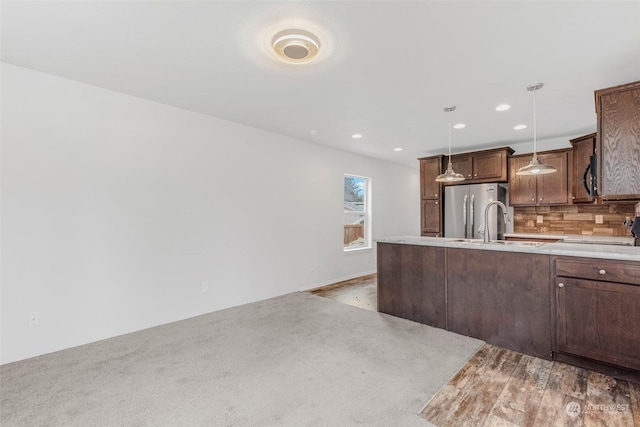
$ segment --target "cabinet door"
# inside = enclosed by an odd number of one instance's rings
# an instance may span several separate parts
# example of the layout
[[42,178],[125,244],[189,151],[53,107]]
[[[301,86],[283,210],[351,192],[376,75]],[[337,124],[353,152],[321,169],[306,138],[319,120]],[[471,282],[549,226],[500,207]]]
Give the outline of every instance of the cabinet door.
[[601,172],[598,177],[600,192],[604,199],[636,199],[640,197],[640,143],[640,81],[634,83],[596,92],[596,108],[598,108],[598,135],[600,139],[599,149]]
[[540,153],[539,158],[541,162],[554,166],[556,169],[556,173],[541,175],[537,177],[537,205],[546,205],[557,204],[564,205],[569,204],[568,181],[568,161],[569,151],[541,154]]
[[491,344],[547,359],[551,358],[550,275],[550,256],[537,254],[467,249],[447,248],[447,307],[448,329],[453,332],[481,339]]
[[445,328],[446,316],[444,267],[445,263],[445,249],[440,247],[417,246],[398,244],[379,243],[377,248],[378,264],[378,311],[439,328]]
[[451,160],[454,171],[463,175],[467,179],[473,179],[473,157],[470,155],[458,155],[456,156],[452,156]]
[[442,212],[440,200],[421,200],[421,227],[422,235],[437,233],[439,238],[441,231]]
[[594,154],[595,144],[595,134],[576,139],[571,141],[573,147],[572,158],[572,170],[570,175],[572,176],[572,201],[575,203],[592,203],[593,199],[584,184],[585,172],[586,173],[587,185],[590,181],[591,171],[586,171],[590,164],[590,157]]
[[536,176],[518,175],[515,173],[522,167],[526,166],[532,158],[528,156],[522,157],[511,157],[509,160],[509,203],[513,206],[519,206],[536,205]]
[[441,199],[441,184],[435,181],[435,178],[442,173],[442,160],[441,156],[436,158],[426,159],[420,159],[421,192],[422,199]]
[[473,179],[490,179],[492,178],[505,180],[506,174],[503,169],[503,165],[507,164],[503,161],[506,154],[505,152],[495,152],[490,153],[474,155],[473,160]]
[[634,369],[640,370],[640,301],[640,286],[558,277],[555,283],[556,295],[557,348],[554,350]]

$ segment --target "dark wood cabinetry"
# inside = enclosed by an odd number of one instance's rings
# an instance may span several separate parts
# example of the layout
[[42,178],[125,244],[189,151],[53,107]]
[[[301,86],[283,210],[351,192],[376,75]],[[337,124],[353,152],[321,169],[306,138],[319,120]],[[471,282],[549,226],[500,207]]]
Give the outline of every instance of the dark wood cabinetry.
[[640,283],[640,265],[636,262],[627,262],[588,258],[560,258],[555,259],[555,330],[554,351],[563,354],[572,355],[636,370],[640,370]]
[[508,158],[513,152],[512,148],[507,147],[497,149],[480,151],[452,156],[452,166],[455,171],[465,176],[466,180],[461,182],[453,183],[449,185],[490,182],[506,182],[508,178]]
[[443,172],[444,156],[436,156],[432,157],[424,158],[419,159],[420,163],[420,181],[421,203],[421,235],[431,237],[441,237],[443,228],[442,225],[443,208],[442,201],[442,184],[435,181],[436,177]]
[[[436,177],[445,171],[448,161],[448,157],[440,156],[427,157],[418,159],[420,163],[421,231],[421,236],[432,237],[443,237],[444,233],[443,217],[444,213],[443,198],[443,184],[435,181]],[[455,171],[464,175],[467,179],[463,181],[445,185],[466,184],[488,182],[502,182],[508,180],[508,158],[514,152],[510,147],[481,151],[460,155],[452,156],[451,161]]]
[[591,194],[590,190],[591,182],[591,176],[596,172],[591,170],[591,156],[595,153],[596,133],[592,133],[578,138],[573,139],[570,141],[572,145],[572,157],[571,174],[572,180],[571,187],[572,203],[593,203],[595,199]]
[[570,203],[569,194],[569,169],[571,154],[571,149],[564,149],[537,153],[541,162],[552,165],[557,169],[555,173],[536,176],[530,175],[517,175],[516,172],[522,167],[527,165],[531,159],[531,154],[514,156],[509,159],[509,201],[511,206],[532,206],[555,205],[565,205]]
[[599,193],[603,200],[640,200],[640,81],[595,91],[595,96],[597,119],[597,148],[599,169],[598,178]]
[[378,243],[378,310],[382,312],[483,340],[494,345],[542,358],[556,360],[634,380],[640,381],[640,267],[640,262],[552,255],[540,253],[474,248],[413,245],[401,243]]
[[378,243],[377,249],[378,263],[378,311],[439,328],[445,328],[446,317],[445,312],[445,271],[443,267],[445,263],[445,249],[440,247],[431,247],[396,244]]
[[447,318],[449,331],[477,338],[501,347],[551,360],[550,292],[549,283],[550,256],[525,253],[447,248]]

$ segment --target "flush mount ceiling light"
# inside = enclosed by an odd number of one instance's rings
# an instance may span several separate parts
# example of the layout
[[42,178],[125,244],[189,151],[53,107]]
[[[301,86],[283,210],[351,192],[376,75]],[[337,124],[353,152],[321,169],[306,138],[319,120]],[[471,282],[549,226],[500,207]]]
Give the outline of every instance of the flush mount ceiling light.
[[352,138],[355,139],[360,139],[364,136],[363,135],[359,133],[356,133],[352,135]]
[[510,105],[506,104],[501,104],[496,107],[496,111],[505,111],[510,109],[511,107]]
[[536,147],[536,111],[535,92],[543,87],[543,83],[537,83],[527,87],[527,91],[534,91],[534,104],[533,102],[534,116],[533,124],[534,132],[534,139],[533,156],[529,164],[519,169],[516,173],[518,175],[538,175],[552,173],[556,172],[555,167],[540,162],[537,156]]
[[462,129],[466,127],[466,124],[462,123],[459,123],[455,125],[452,127],[455,129]]
[[[465,180],[463,175],[455,172],[452,167],[451,156],[451,123],[449,119],[448,128],[448,166],[446,172],[436,177],[435,181],[440,182],[455,182]],[[453,111],[457,108],[454,106],[444,107],[444,111],[448,113]]]
[[515,126],[514,125],[514,130],[522,130],[527,128],[527,126],[522,124],[520,124]]
[[272,37],[271,44],[273,51],[277,58],[284,62],[291,64],[303,64],[308,63],[316,59],[320,51],[320,42],[317,36],[308,31],[296,29],[287,29],[279,32]]
[[403,151],[403,148],[399,147],[396,148],[395,147],[393,151],[398,152]]

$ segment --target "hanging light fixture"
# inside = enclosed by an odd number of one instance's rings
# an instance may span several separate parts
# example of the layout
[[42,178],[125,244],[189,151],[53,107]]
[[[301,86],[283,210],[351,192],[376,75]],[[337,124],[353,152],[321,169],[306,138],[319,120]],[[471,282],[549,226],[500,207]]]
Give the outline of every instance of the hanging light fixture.
[[[435,181],[440,182],[453,182],[462,181],[466,178],[461,174],[454,171],[452,167],[451,156],[451,122],[449,119],[448,128],[448,166],[446,172],[436,177]],[[454,106],[444,107],[444,111],[448,113],[453,111],[457,108]]]
[[543,87],[543,83],[537,83],[532,85],[527,86],[527,91],[534,91],[534,122],[533,120],[534,137],[533,156],[529,164],[519,169],[516,173],[518,175],[536,175],[547,174],[557,172],[554,166],[545,164],[540,162],[537,156],[536,148],[536,111],[535,92]]

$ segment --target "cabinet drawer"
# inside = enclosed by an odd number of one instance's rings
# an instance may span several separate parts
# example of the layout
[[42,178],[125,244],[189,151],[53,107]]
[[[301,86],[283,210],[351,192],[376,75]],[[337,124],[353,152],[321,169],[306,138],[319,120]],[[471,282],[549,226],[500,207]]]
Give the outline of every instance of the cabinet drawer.
[[561,258],[556,260],[556,276],[561,276],[588,279],[601,281],[623,283],[636,285],[640,285],[640,264],[634,262],[614,261],[586,258]]

